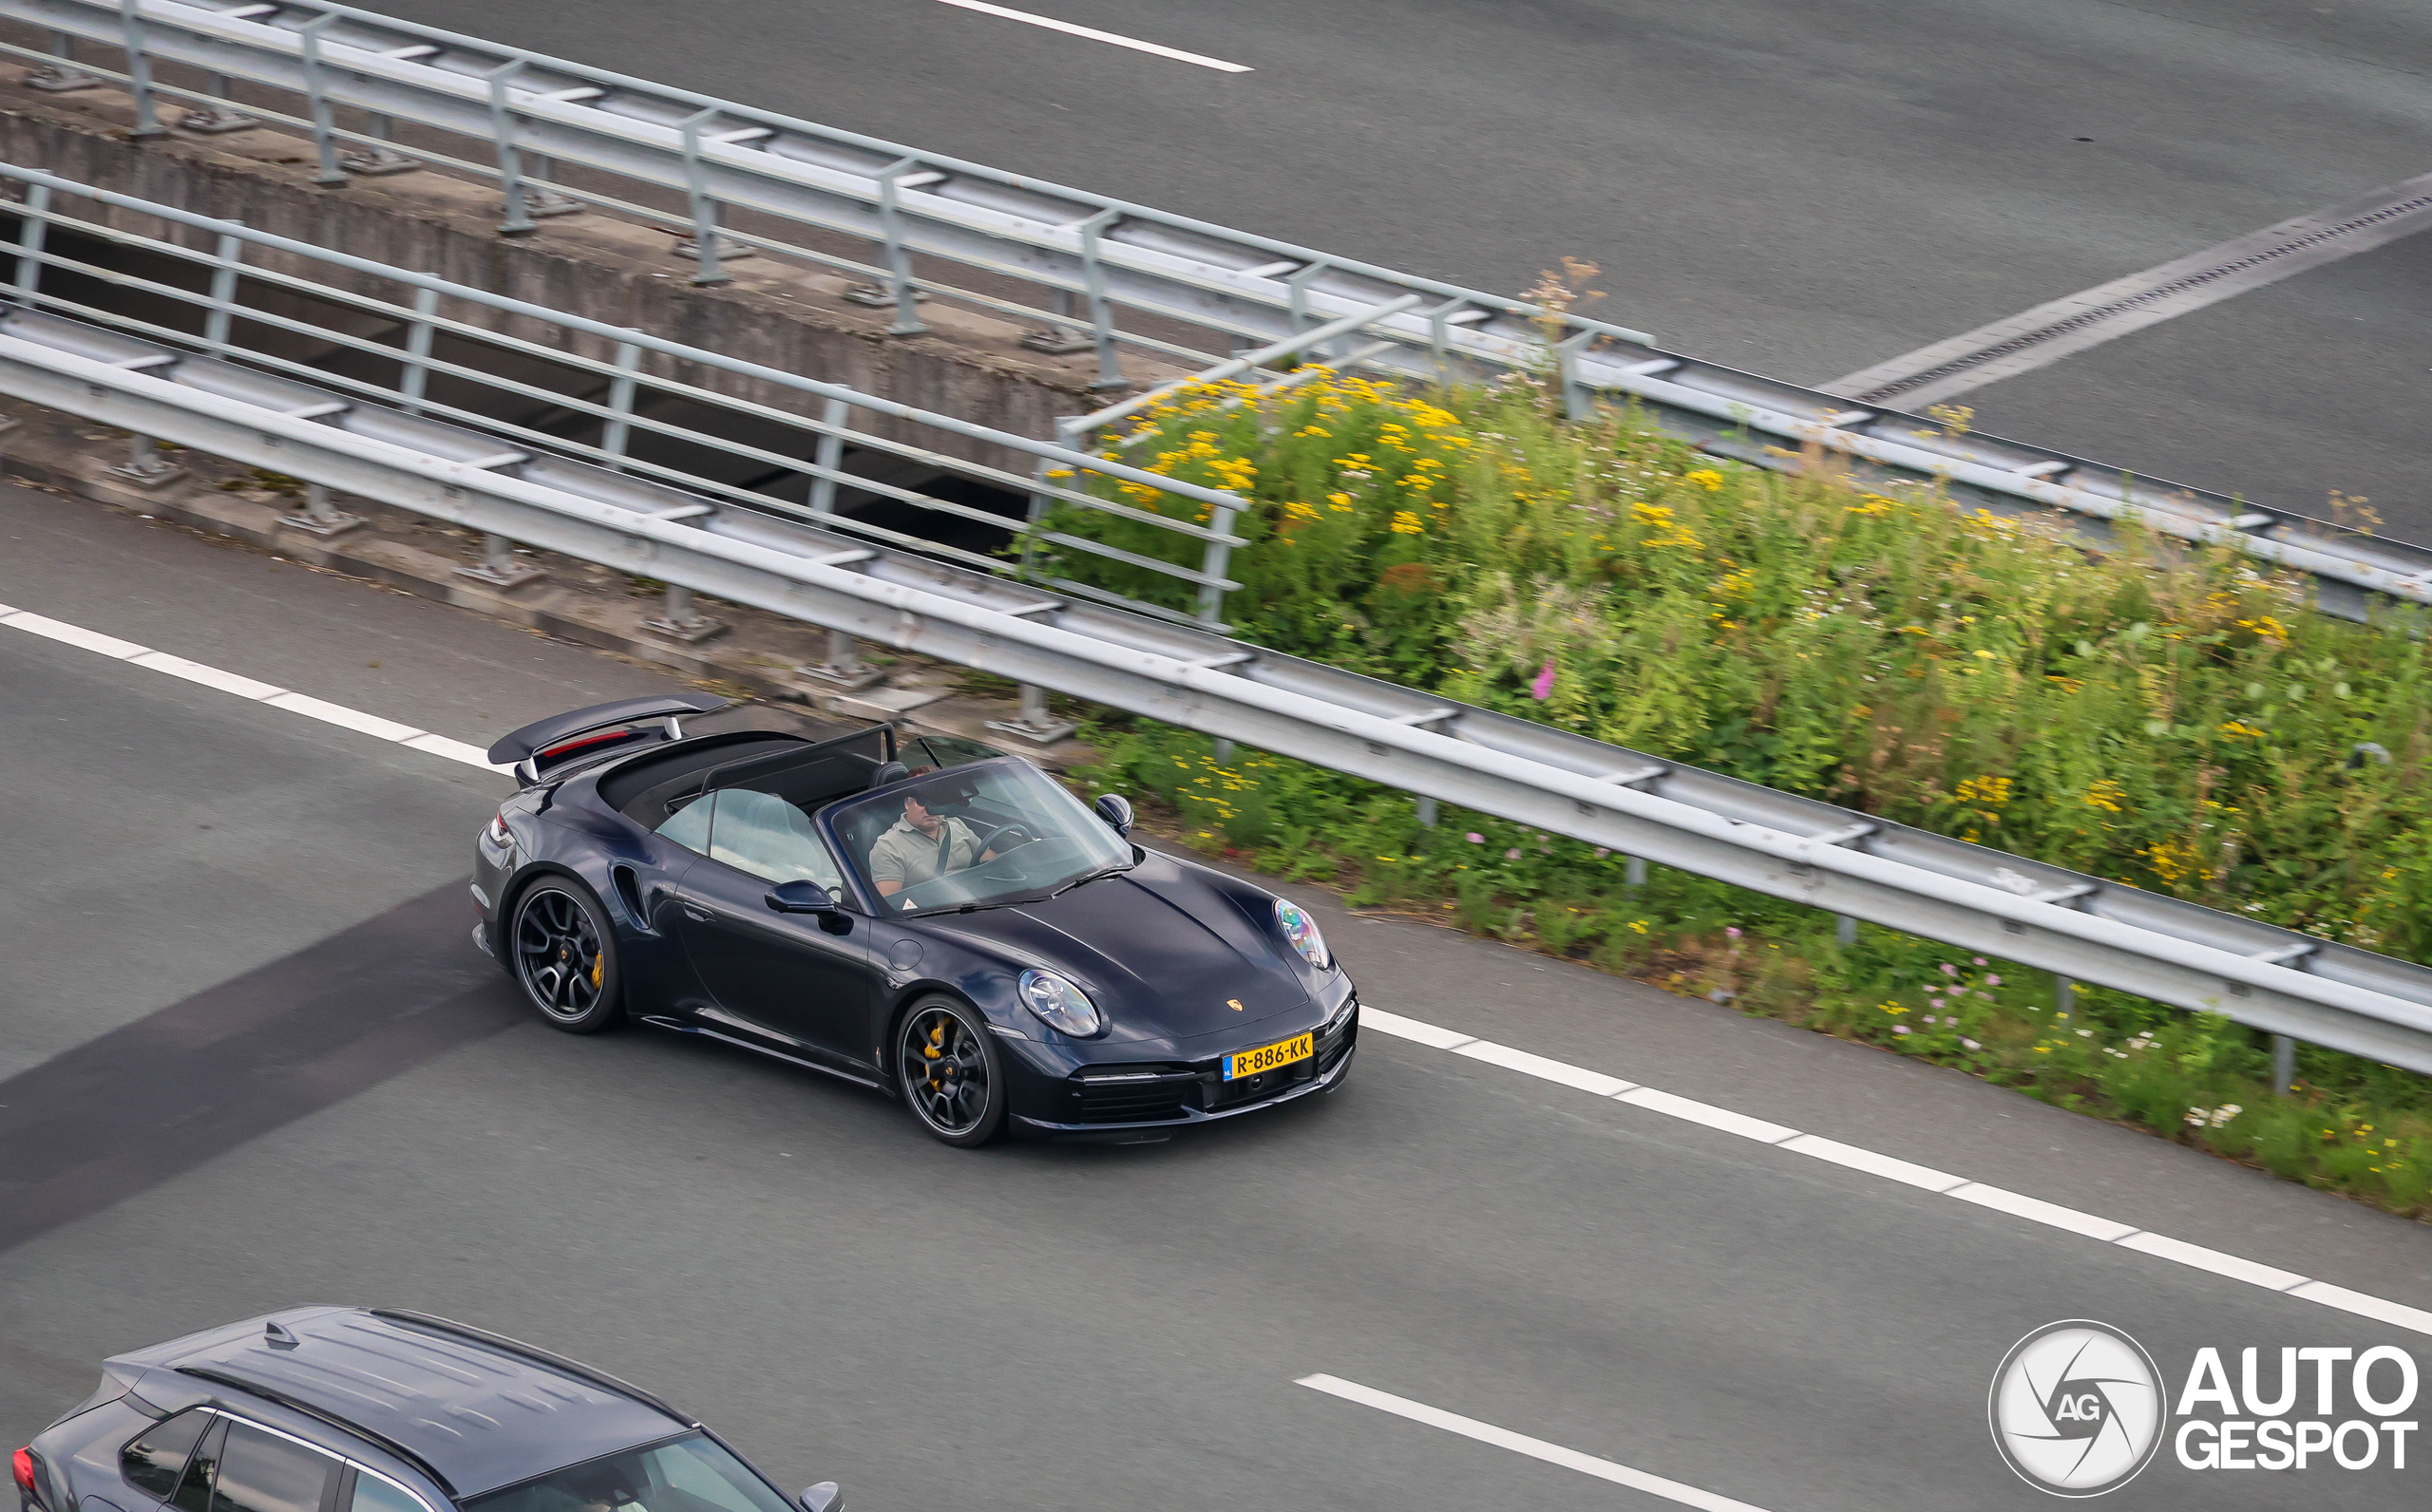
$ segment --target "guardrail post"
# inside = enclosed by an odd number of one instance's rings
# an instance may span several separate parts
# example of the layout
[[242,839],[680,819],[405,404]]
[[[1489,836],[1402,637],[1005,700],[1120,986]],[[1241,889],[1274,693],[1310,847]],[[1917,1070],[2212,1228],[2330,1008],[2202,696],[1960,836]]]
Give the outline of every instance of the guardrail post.
[[822,417],[824,425],[814,449],[814,463],[819,470],[813,473],[808,503],[812,515],[822,517],[833,514],[837,488],[836,473],[841,470],[845,446],[843,432],[848,428],[852,405],[842,399],[832,398],[825,401]]
[[1079,227],[1083,269],[1098,362],[1098,376],[1090,387],[1096,390],[1129,388],[1130,383],[1122,373],[1116,350],[1106,280],[1099,255],[1099,238],[1103,228],[1120,217],[1121,212],[1111,208],[1092,217]]
[[35,184],[27,187],[19,228],[17,250],[11,290],[17,303],[32,308],[39,289],[43,249],[47,236],[50,192],[48,185]]
[[1562,409],[1565,418],[1576,421],[1585,417],[1593,405],[1578,377],[1578,355],[1599,333],[1591,331],[1581,332],[1557,344],[1554,349],[1557,380]]
[[1236,752],[1235,743],[1227,737],[1215,737],[1213,744],[1213,759],[1218,766],[1230,766]]
[[2075,984],[2072,978],[2059,973],[2053,973],[2056,1012],[2065,1014],[2073,1013],[2075,1006]]
[[24,83],[28,87],[45,92],[61,93],[98,87],[102,82],[99,78],[75,66],[73,61],[74,37],[66,30],[52,30],[52,62],[45,67],[28,76]]
[[[320,49],[321,33],[342,17],[338,12],[327,12],[300,28],[301,58],[318,162],[313,181],[324,185],[344,184],[348,177],[339,164],[332,106],[326,92]],[[136,0],[125,0],[131,8]]]
[[2295,1041],[2288,1035],[2274,1034],[2272,1040],[2273,1088],[2275,1096],[2286,1098],[2293,1093],[2295,1083]]
[[914,287],[908,250],[902,236],[898,179],[917,165],[917,160],[906,157],[876,175],[880,189],[880,214],[884,254],[889,273],[889,284],[883,293],[895,304],[896,321],[887,333],[902,335],[923,333],[929,329],[919,318],[917,304],[922,293]]
[[508,82],[527,66],[524,59],[513,59],[489,71],[485,77],[489,86],[493,139],[496,148],[504,200],[504,219],[497,229],[502,236],[525,236],[538,228],[527,208],[522,155],[515,142],[515,116],[508,104]]
[[[1220,584],[1229,567],[1229,545],[1222,539],[1206,541],[1200,569],[1205,579],[1199,587],[1197,597],[1197,619],[1201,624],[1216,629],[1223,629],[1223,603],[1226,591]],[[1238,510],[1218,504],[1211,509],[1209,527],[1222,535],[1229,535]]]
[[[721,208],[709,193],[705,167],[700,157],[700,127],[719,113],[713,105],[691,115],[680,123],[689,203],[694,221],[694,235],[689,250],[698,268],[692,281],[695,286],[714,286],[732,282],[732,275],[721,271],[721,255],[742,256],[742,249],[723,247],[719,224]],[[679,255],[688,255],[687,247],[680,242],[676,250]]]
[[1073,723],[1054,719],[1050,709],[1047,690],[1024,683],[1019,689],[1019,715],[1016,721],[990,721],[984,728],[1041,746],[1054,745],[1073,733],[1076,727]]
[[142,435],[131,436],[129,458],[127,463],[107,469],[111,475],[147,489],[162,487],[185,476],[185,469],[159,455],[154,438]]
[[636,374],[640,357],[640,348],[633,342],[619,342],[614,358],[617,374],[610,385],[609,405],[612,414],[603,432],[602,449],[615,459],[611,465],[615,471],[623,469],[636,389]]
[[329,488],[319,483],[307,483],[305,508],[297,514],[282,517],[279,522],[285,526],[326,539],[363,525],[366,517],[337,510],[331,504]]
[[251,129],[263,124],[258,119],[247,115],[234,105],[232,83],[226,74],[214,72],[208,75],[208,88],[216,103],[208,107],[188,107],[179,121],[179,128],[200,134],[222,134]]
[[127,62],[128,85],[134,100],[137,118],[129,133],[130,138],[139,140],[164,135],[166,129],[160,124],[153,97],[150,66],[137,0],[120,0],[121,18]]
[[1643,857],[1629,856],[1625,858],[1624,886],[1634,891],[1644,887],[1646,880],[1646,862]]
[[663,612],[659,617],[644,621],[643,628],[660,636],[687,644],[694,644],[717,636],[728,628],[726,622],[695,614],[694,590],[672,583],[665,588]]
[[393,125],[390,117],[383,113],[368,112],[367,134],[373,141],[369,149],[340,154],[339,164],[355,177],[379,177],[417,170],[424,166],[421,161],[397,151],[390,144],[393,138]]
[[421,413],[428,377],[428,362],[431,351],[434,331],[433,319],[437,308],[438,293],[430,288],[417,288],[413,304],[418,318],[408,327],[403,373],[398,387],[405,401],[403,410],[409,415]]
[[867,665],[859,656],[857,639],[846,632],[831,629],[826,634],[826,661],[820,664],[799,666],[794,669],[798,674],[835,686],[842,690],[854,690],[884,681],[884,670]]
[[[1095,338],[1079,331],[1072,292],[1060,287],[1050,287],[1048,298],[1050,324],[1025,333],[1017,344],[1027,350],[1048,354],[1062,355],[1092,350]],[[1065,324],[1054,317],[1073,319],[1074,324]]]
[[204,335],[206,347],[216,356],[224,358],[228,353],[239,269],[245,242],[232,232],[223,232],[217,237]]
[[502,535],[491,533],[484,537],[483,560],[458,569],[456,574],[504,591],[545,576],[545,570],[537,564],[517,559],[512,542]]
[[1837,943],[1845,948],[1854,946],[1856,939],[1857,920],[1852,917],[1839,914],[1835,918],[1835,938]]
[[1438,814],[1437,801],[1434,797],[1421,796],[1416,802],[1416,816],[1418,823],[1424,827],[1434,828],[1437,825]]

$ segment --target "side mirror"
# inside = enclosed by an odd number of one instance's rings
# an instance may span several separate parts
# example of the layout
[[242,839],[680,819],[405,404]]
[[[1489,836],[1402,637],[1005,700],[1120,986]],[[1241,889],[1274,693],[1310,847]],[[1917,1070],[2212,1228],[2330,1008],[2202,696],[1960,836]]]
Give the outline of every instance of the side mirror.
[[844,1501],[842,1490],[838,1483],[830,1481],[814,1484],[806,1489],[798,1500],[805,1512],[841,1512]]
[[798,879],[779,883],[770,889],[766,898],[769,907],[777,913],[825,915],[838,912],[838,905],[826,888],[813,881]]
[[1117,794],[1110,793],[1099,796],[1092,810],[1118,835],[1128,837],[1135,822],[1133,808],[1127,799]]

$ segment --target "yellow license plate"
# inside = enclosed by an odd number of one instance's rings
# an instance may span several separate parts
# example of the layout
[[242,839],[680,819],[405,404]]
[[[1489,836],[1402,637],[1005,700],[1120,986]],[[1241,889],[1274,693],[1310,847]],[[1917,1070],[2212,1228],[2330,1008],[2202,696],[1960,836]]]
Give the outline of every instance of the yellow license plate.
[[1224,1079],[1230,1080],[1253,1076],[1312,1057],[1314,1050],[1314,1033],[1304,1033],[1288,1040],[1230,1055],[1225,1061]]

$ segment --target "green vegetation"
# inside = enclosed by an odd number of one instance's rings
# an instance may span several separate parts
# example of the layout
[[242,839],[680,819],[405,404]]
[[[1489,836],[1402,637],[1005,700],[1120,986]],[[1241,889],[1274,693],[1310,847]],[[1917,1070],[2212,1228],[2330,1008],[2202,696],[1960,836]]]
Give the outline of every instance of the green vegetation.
[[[1622,410],[1565,423],[1539,383],[1418,396],[1354,378],[1326,375],[1272,397],[1225,384],[1175,396],[1106,454],[1252,498],[1227,610],[1244,639],[2332,939],[2418,958],[2432,951],[2432,738],[2424,643],[2412,625],[2359,626],[2310,613],[2300,587],[2229,553],[2182,553],[2128,525],[2100,558],[2043,523],[1961,510],[1934,489],[1852,485],[1817,456],[1796,476],[1713,462]],[[2273,1098],[2266,1052],[2251,1030],[2088,989],[2063,1019],[2045,978],[1871,927],[1847,950],[1807,911],[1662,869],[1631,890],[1621,860],[1571,841],[1454,812],[1423,830],[1406,798],[1300,764],[1254,754],[1218,768],[1204,739],[1142,721],[1098,728],[1102,781],[1170,802],[1201,842],[1394,906],[1958,1067],[2412,1213],[2432,1212],[2432,1083],[2326,1051],[2303,1053],[2300,1097]],[[1179,561],[1182,543],[1151,527],[1073,509],[1053,526]],[[1074,554],[1054,570],[1177,606],[1169,580]],[[1105,484],[1130,504],[1204,520],[1202,506],[1140,484]]]

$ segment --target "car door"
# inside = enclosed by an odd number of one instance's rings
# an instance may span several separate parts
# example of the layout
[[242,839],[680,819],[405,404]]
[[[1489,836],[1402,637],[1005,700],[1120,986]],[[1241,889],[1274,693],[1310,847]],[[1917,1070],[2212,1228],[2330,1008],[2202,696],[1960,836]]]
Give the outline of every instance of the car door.
[[802,809],[774,793],[732,786],[712,792],[707,858],[681,879],[681,930],[695,971],[721,1014],[734,1027],[781,1050],[864,1076],[875,1071],[867,1026],[872,989],[867,920],[853,912],[825,916],[777,913],[767,902],[771,887],[782,881],[811,880],[840,898],[847,896],[842,872]]

